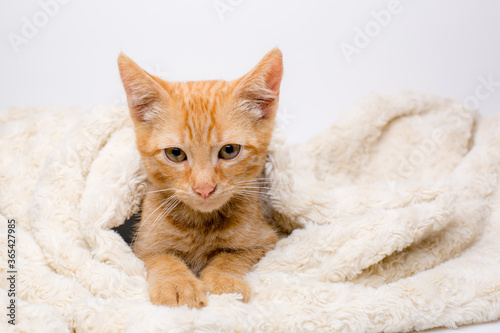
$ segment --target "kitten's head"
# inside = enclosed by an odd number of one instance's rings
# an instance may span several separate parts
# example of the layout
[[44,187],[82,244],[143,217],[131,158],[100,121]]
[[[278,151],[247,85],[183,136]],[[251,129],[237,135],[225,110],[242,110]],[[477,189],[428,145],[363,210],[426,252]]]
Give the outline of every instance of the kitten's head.
[[149,177],[155,188],[175,196],[179,200],[198,211],[209,212],[218,209],[234,196],[257,196],[256,179],[260,174],[264,166],[267,150],[272,134],[279,96],[279,91],[283,69],[281,52],[277,49],[273,49],[247,74],[241,78],[233,81],[168,82],[147,73],[123,53],[117,59],[122,80],[127,96],[131,116],[134,122],[138,148]]

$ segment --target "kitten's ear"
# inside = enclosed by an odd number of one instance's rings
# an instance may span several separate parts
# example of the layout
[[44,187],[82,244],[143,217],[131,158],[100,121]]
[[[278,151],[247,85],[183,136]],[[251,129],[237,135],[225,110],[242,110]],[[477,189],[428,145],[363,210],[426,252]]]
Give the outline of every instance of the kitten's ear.
[[159,104],[161,100],[167,98],[165,89],[154,79],[154,77],[139,67],[136,63],[123,53],[120,53],[117,60],[120,74],[126,94],[131,115],[134,121],[145,122],[150,122],[159,111]]
[[279,91],[283,72],[282,53],[277,47],[266,54],[258,64],[247,74],[237,81],[237,86],[235,90],[236,96],[240,100],[239,105],[256,115],[260,119],[272,119],[275,117],[279,96]]

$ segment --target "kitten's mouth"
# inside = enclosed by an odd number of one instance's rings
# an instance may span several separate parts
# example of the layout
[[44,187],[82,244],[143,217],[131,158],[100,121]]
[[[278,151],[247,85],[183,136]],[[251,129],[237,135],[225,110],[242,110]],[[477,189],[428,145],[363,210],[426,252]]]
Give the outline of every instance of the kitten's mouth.
[[194,209],[203,212],[211,212],[216,210],[220,208],[225,204],[227,200],[219,196],[214,196],[212,195],[206,198],[199,197],[191,198],[189,205],[190,206]]
[[195,200],[197,201],[194,208],[202,212],[210,212],[216,210],[221,207],[224,203],[223,201],[215,199],[209,197],[205,199],[201,198],[199,200]]

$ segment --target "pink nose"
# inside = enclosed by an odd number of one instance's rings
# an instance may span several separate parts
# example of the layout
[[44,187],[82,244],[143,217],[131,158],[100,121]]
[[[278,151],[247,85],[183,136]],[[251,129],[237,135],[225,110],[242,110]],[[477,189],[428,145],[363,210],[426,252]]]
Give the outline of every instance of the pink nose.
[[203,186],[194,188],[194,191],[198,193],[203,199],[207,199],[215,190],[216,186],[210,185],[205,185]]

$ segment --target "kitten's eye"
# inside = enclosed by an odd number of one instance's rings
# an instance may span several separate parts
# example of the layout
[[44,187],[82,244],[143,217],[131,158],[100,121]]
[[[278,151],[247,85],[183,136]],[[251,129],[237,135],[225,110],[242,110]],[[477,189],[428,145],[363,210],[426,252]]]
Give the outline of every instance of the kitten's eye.
[[165,152],[166,157],[171,161],[177,163],[184,161],[187,157],[185,153],[182,149],[175,147],[171,147],[173,148],[167,148],[164,150]]
[[237,144],[229,144],[222,147],[222,148],[219,152],[219,158],[227,160],[234,159],[239,154],[241,146]]

